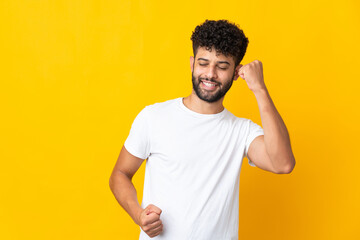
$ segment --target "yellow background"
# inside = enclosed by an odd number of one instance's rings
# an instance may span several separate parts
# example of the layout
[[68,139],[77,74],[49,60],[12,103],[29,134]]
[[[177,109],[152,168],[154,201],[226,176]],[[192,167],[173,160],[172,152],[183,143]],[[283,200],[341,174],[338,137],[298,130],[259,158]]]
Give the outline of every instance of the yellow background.
[[[358,1],[316,1],[312,0],[298,1],[170,1],[26,1],[2,0],[0,4],[0,21],[1,81],[0,92],[1,110],[0,239],[138,239],[139,228],[116,201],[108,185],[110,174],[135,117],[144,106],[191,94],[192,85],[189,58],[192,53],[190,37],[194,27],[207,19],[227,19],[238,24],[249,39],[249,47],[242,64],[258,59],[263,62],[265,83],[276,106],[288,128],[297,165],[290,175],[278,175],[248,166],[246,158],[241,173],[239,239],[360,239],[359,134],[359,80],[360,6]],[[236,81],[224,101],[225,107],[238,116],[252,119],[255,123],[262,124],[255,97],[243,81]],[[133,178],[141,202],[145,164]]]

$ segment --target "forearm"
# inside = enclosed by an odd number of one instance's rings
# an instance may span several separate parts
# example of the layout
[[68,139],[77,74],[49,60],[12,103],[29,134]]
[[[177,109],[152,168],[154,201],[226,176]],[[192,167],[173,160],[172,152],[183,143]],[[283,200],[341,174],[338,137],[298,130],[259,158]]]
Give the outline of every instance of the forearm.
[[259,107],[262,124],[264,132],[264,140],[267,152],[273,164],[274,168],[280,171],[288,171],[292,169],[295,164],[295,160],[291,148],[289,135],[286,127],[271,98],[267,89],[263,87],[262,89],[254,92]]
[[124,174],[120,172],[119,172],[115,174],[113,173],[110,179],[109,183],[111,190],[113,193],[118,202],[134,221],[135,223],[139,225],[139,220],[138,218],[142,209],[138,202],[136,190],[133,184],[129,178]]

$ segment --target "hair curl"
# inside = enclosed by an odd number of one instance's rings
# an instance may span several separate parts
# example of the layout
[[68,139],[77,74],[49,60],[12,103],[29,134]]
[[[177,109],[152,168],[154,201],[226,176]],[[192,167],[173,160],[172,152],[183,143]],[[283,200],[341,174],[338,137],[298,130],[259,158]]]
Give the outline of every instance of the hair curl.
[[211,52],[212,47],[214,47],[217,53],[220,53],[226,56],[230,55],[234,58],[235,66],[239,65],[244,56],[249,42],[247,37],[246,37],[241,29],[237,25],[226,20],[220,20],[216,21],[212,20],[206,20],[205,22],[197,26],[193,32],[191,37],[193,48],[193,52],[195,57],[199,47],[204,47]]

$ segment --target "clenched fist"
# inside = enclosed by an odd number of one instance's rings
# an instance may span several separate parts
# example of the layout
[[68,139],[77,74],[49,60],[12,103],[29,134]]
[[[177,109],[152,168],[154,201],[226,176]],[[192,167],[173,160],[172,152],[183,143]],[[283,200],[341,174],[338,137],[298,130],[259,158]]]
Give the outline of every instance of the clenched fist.
[[152,204],[149,204],[146,208],[141,211],[139,218],[139,225],[146,234],[151,238],[156,236],[160,234],[163,230],[163,225],[161,220],[160,219],[160,215],[162,211],[161,209]]
[[263,74],[263,68],[262,64],[259,60],[255,60],[245,65],[239,65],[241,66],[238,71],[238,76],[245,80],[250,90],[254,92],[255,91],[267,88],[265,86]]

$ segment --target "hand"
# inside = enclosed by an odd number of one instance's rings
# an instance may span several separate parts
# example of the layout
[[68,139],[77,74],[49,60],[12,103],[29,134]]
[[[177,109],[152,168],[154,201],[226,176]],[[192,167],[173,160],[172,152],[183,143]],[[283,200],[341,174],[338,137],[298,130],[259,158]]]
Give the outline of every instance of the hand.
[[257,60],[253,60],[255,61],[249,63],[245,65],[239,65],[241,66],[238,71],[238,76],[245,80],[250,90],[254,92],[255,91],[263,89],[266,89],[263,76],[263,70],[262,63]]
[[139,221],[139,225],[146,234],[151,238],[156,236],[160,234],[163,230],[163,225],[161,220],[160,219],[160,215],[162,211],[161,209],[150,203],[147,207],[140,212]]

